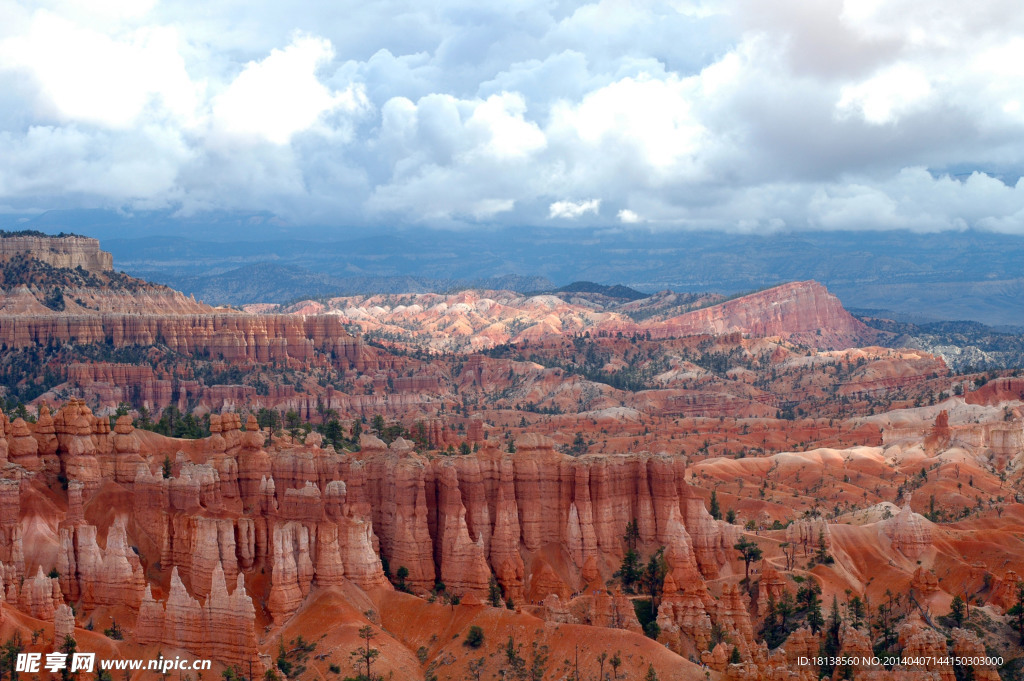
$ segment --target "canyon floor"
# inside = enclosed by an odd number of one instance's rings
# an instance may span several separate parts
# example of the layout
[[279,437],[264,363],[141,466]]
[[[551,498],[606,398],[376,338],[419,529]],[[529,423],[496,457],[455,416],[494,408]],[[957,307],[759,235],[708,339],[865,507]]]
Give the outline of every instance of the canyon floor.
[[212,307],[170,289],[117,273],[94,239],[4,236],[0,297],[0,371],[5,409],[0,419],[0,639],[9,651],[52,653],[70,640],[103,658],[208,657],[225,679],[625,679],[808,680],[825,677],[935,681],[1021,679],[1024,655],[1024,377],[1011,368],[958,375],[939,354],[894,346],[895,333],[864,325],[816,281],[796,282],[737,297],[665,293],[642,297],[608,287],[536,295],[490,290],[333,298],[237,309]]

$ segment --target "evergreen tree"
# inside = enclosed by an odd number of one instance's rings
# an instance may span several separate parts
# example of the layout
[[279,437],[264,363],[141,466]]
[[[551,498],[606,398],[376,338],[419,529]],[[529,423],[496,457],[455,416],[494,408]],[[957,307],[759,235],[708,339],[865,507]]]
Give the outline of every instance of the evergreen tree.
[[792,595],[787,589],[784,589],[780,598],[777,603],[776,609],[780,627],[785,634],[783,635],[788,635],[790,628],[790,617],[794,614],[795,606]]
[[716,490],[712,490],[710,501],[710,505],[709,512],[712,517],[717,520],[721,518],[721,512],[717,496]]
[[1008,612],[1014,619],[1015,623],[1021,643],[1024,644],[1024,581],[1016,583],[1016,594],[1015,604]]
[[651,556],[643,572],[641,580],[646,593],[649,594],[652,600],[652,607],[656,609],[656,605],[660,597],[664,587],[664,582],[668,572],[668,565],[664,555],[664,546]]
[[739,542],[734,545],[734,549],[740,552],[740,556],[745,564],[745,582],[749,582],[749,571],[750,563],[762,559],[762,552],[756,543],[751,541],[744,537],[742,537]]
[[784,641],[785,636],[779,637],[779,623],[776,611],[777,602],[773,593],[769,592],[766,609],[765,617],[762,624],[761,635],[770,649],[774,649]]
[[637,521],[633,520],[627,523],[623,539],[627,548],[618,573],[625,593],[633,593],[635,584],[641,579],[641,565],[640,556],[637,550],[639,539],[639,533]]
[[77,645],[75,639],[70,635],[66,635],[61,645],[59,650],[66,655],[68,663],[60,670],[61,681],[71,681],[71,679],[79,677],[77,673],[72,674],[70,671],[71,664],[70,663],[73,655],[77,650]]
[[[834,595],[830,613],[825,630],[825,634],[820,645],[820,653],[823,658],[833,658],[839,655],[840,647],[839,635],[842,623],[842,619],[839,610],[837,599]],[[830,678],[834,670],[834,665],[829,663],[826,659],[826,662],[820,666],[819,678]]]
[[827,543],[824,534],[824,529],[818,531],[817,548],[815,555],[815,562],[822,564],[832,564],[834,560],[827,550]]
[[639,539],[638,521],[634,519],[627,523],[623,539],[628,549],[636,551],[638,547]]
[[24,652],[24,644],[20,632],[17,631],[5,642],[0,650],[0,677],[5,670],[9,675],[10,681],[18,681],[19,673],[16,669],[16,664],[18,655]]
[[364,643],[350,654],[352,657],[358,669],[365,667],[365,679],[368,681],[373,681],[374,678],[371,673],[371,667],[372,663],[380,654],[379,650],[370,646],[371,641],[376,635],[371,626],[367,625],[362,627],[358,630],[359,637]]
[[516,644],[513,637],[510,635],[504,647],[506,679],[510,678],[515,679],[527,679],[526,663],[520,654],[521,645]]
[[484,631],[479,625],[472,625],[470,628],[464,641],[464,645],[475,649],[480,647],[484,641]]
[[501,588],[493,574],[489,577],[488,590],[488,598],[492,607],[501,607],[503,603]]
[[400,566],[396,573],[397,580],[396,587],[399,591],[408,593],[409,591],[406,581],[409,575],[409,571],[407,567],[403,566]]
[[963,624],[965,616],[965,604],[959,593],[952,598],[950,615],[953,619],[958,627]]
[[548,661],[548,648],[544,645],[538,645],[537,641],[532,642],[531,658],[527,678],[531,681],[543,681],[547,667]]
[[821,629],[824,624],[824,619],[822,613],[820,600],[816,589],[810,589],[807,604],[807,624],[811,629],[813,634],[817,634]]
[[613,679],[618,679],[618,668],[622,665],[622,660],[620,655],[620,651],[616,651],[614,655],[609,661],[613,669]]
[[899,595],[894,595],[888,588],[885,593],[886,600],[878,605],[876,615],[871,627],[877,631],[879,639],[875,646],[875,654],[881,656],[891,651],[892,647],[897,643],[898,639],[896,631],[897,618],[896,613],[896,607],[900,601]]

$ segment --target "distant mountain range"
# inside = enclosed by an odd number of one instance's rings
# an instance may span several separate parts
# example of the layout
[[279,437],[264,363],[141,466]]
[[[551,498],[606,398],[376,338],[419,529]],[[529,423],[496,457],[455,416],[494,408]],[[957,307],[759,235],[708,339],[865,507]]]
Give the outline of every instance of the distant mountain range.
[[527,277],[509,275],[461,281],[408,275],[340,277],[308,270],[301,267],[262,262],[236,268],[219,274],[199,276],[183,276],[152,271],[139,271],[148,278],[159,280],[176,289],[190,293],[203,300],[217,304],[241,305],[254,302],[277,303],[282,304],[301,299],[315,299],[338,296],[405,293],[448,292],[471,288],[510,290],[521,292],[539,287],[548,288],[555,286],[544,277]]
[[660,291],[738,293],[790,281],[812,279],[823,283],[849,307],[879,309],[927,320],[973,320],[992,325],[1021,325],[1024,318],[1024,237],[976,231],[918,234],[905,231],[871,232],[799,232],[755,234],[653,230],[642,226],[619,230],[532,227],[452,231],[412,228],[353,229],[291,226],[268,214],[226,214],[180,219],[164,213],[130,216],[99,211],[56,211],[35,216],[0,216],[0,228],[74,232],[101,238],[121,270],[184,290],[212,303],[278,302],[320,296],[431,290],[445,292],[472,286],[512,289],[521,292],[555,290],[569,282],[588,281],[607,286],[620,284],[641,293]]

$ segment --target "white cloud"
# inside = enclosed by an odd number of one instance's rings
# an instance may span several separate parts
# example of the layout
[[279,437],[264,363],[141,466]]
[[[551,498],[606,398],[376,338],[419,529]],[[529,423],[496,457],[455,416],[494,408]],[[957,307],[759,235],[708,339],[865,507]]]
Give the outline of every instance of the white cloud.
[[507,6],[399,1],[356,5],[342,15],[319,3],[287,5],[260,0],[240,5],[70,0],[0,5],[0,206],[166,206],[182,210],[272,210],[295,222],[344,218],[348,222],[537,224],[553,218],[572,224],[687,226],[748,230],[792,228],[959,229],[968,226],[1023,232],[1024,194],[1016,180],[1024,173],[1024,16],[1011,0],[935,1],[925,13],[916,0],[742,3],[677,0],[520,1]]
[[577,219],[589,213],[597,215],[599,211],[601,201],[599,198],[575,202],[569,201],[559,201],[551,203],[549,207],[549,218]]
[[178,37],[175,29],[167,27],[145,27],[114,36],[78,26],[51,12],[40,10],[34,14],[27,35],[10,37],[0,41],[0,69],[16,70],[29,74],[38,86],[39,106],[47,117],[72,123],[81,122],[116,128],[126,128],[139,123],[140,116],[148,106],[158,106],[159,111],[187,120],[194,115],[201,86],[193,83],[177,50]]
[[511,211],[514,207],[515,201],[510,199],[483,199],[474,205],[471,212],[474,218],[481,219],[491,218],[500,213]]
[[691,83],[672,76],[662,80],[643,74],[636,78],[628,77],[588,93],[578,105],[562,103],[554,109],[552,127],[564,136],[574,136],[585,145],[607,149],[622,146],[638,155],[639,161],[655,170],[663,170],[692,156],[700,148],[706,129],[693,115],[690,100]]
[[892,123],[898,120],[901,115],[923,106],[932,92],[932,88],[926,75],[919,69],[905,65],[897,65],[863,82],[842,87],[837,109],[841,114],[848,115],[855,111],[859,112],[867,122],[878,125]]
[[546,147],[546,138],[535,123],[523,120],[526,107],[521,94],[503,92],[499,95],[494,95],[475,107],[472,114],[466,123],[467,133],[486,139],[483,145],[486,151],[499,159],[522,158]]
[[274,50],[264,60],[249,62],[238,76],[213,103],[213,114],[216,127],[231,135],[260,137],[276,144],[287,144],[296,133],[307,130],[319,121],[323,115],[335,110],[356,111],[367,105],[361,88],[353,86],[343,91],[331,91],[317,78],[317,69],[329,63],[334,58],[334,51],[329,40],[311,36],[299,36],[283,50]]

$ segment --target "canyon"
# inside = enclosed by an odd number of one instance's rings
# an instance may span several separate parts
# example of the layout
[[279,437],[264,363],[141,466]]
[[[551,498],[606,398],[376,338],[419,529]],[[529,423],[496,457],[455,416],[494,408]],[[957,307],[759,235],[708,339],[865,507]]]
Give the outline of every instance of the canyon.
[[[2,288],[0,336],[5,411],[0,416],[0,634],[34,652],[51,652],[72,636],[80,649],[115,658],[169,655],[214,660],[215,672],[241,677],[342,678],[355,673],[360,646],[373,646],[373,676],[397,679],[515,678],[520,662],[550,679],[646,678],[727,680],[844,678],[956,681],[969,672],[939,657],[1001,658],[969,664],[971,679],[1008,679],[1024,664],[1016,616],[1024,590],[1024,377],[1013,371],[955,375],[941,358],[919,350],[886,348],[819,283],[797,282],[740,297],[614,302],[592,295],[527,295],[496,291],[361,297],[236,310],[209,306],[168,289],[118,275],[91,248],[47,262],[34,242],[9,255],[25,281]],[[825,654],[862,660],[852,666],[812,661]],[[65,309],[52,309],[53,288],[61,288]],[[873,665],[872,655],[907,660]]]

